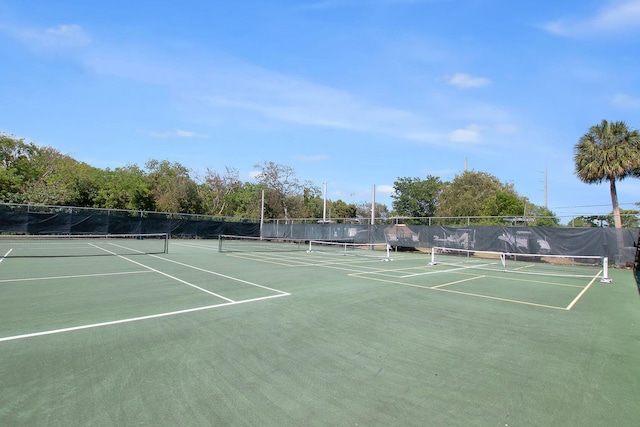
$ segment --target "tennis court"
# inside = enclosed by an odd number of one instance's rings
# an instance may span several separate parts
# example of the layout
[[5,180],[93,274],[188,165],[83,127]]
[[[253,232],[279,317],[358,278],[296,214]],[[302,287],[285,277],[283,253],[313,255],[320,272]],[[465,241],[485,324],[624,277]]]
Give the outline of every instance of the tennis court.
[[[636,396],[640,386],[640,301],[631,270],[609,269],[610,284],[601,282],[599,267],[591,265],[575,274],[573,265],[543,274],[526,261],[507,271],[493,260],[436,260],[424,253],[386,252],[377,248],[334,248],[331,244],[309,246],[309,242],[255,242],[245,246],[210,240],[175,240],[151,242],[141,239],[87,242],[24,242],[0,242],[0,267],[0,425],[99,426],[142,425],[325,426],[493,426],[564,425],[569,426],[636,425],[640,412]],[[83,254],[81,245],[93,248]]]

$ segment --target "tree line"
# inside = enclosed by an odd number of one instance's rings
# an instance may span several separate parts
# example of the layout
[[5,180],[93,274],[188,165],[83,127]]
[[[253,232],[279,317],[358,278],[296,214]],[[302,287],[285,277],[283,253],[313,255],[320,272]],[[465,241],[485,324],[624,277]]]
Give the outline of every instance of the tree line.
[[[227,167],[224,173],[208,169],[203,177],[197,177],[184,165],[166,160],[149,160],[142,166],[130,164],[112,169],[101,169],[79,161],[48,146],[41,146],[0,132],[0,202],[7,203],[52,205],[196,214],[242,218],[260,218],[263,189],[265,195],[265,217],[270,218],[318,218],[323,215],[324,201],[319,187],[308,181],[301,181],[290,167],[267,161],[254,166],[258,171],[254,182],[242,181],[238,169]],[[364,211],[366,207],[335,200],[330,202],[331,213],[337,218],[356,218],[359,209]]]
[[[258,172],[253,181],[243,181],[237,169],[226,167],[224,172],[207,169],[203,177],[196,176],[184,165],[166,160],[150,160],[142,166],[130,164],[112,169],[100,169],[79,161],[48,146],[41,146],[0,132],[0,203],[37,204],[181,213],[241,218],[259,218],[264,194],[264,218],[323,218],[327,213],[329,219],[350,218],[371,218],[371,203],[347,203],[340,199],[325,201],[320,187],[313,182],[300,180],[293,168],[270,161],[253,166]],[[519,195],[512,184],[502,182],[496,177],[483,171],[466,171],[447,182],[430,175],[425,178],[413,177],[398,177],[394,183],[391,209],[377,202],[375,212],[377,218],[406,217],[408,222],[434,217],[476,217],[474,224],[505,225],[504,218],[528,220],[527,225],[559,225],[559,219],[546,207],[535,205],[526,197]],[[575,146],[576,176],[587,183],[609,181],[612,194],[613,210],[612,215],[601,217],[579,217],[573,222],[581,226],[602,226],[603,222],[621,224],[620,213],[615,192],[615,182],[627,176],[640,176],[640,144],[637,131],[630,131],[623,122],[603,122],[589,130]]]
[[[38,145],[0,133],[0,201],[6,203],[36,204],[183,213],[242,218],[259,218],[264,189],[265,218],[321,218],[328,214],[328,218],[370,218],[371,203],[352,204],[339,199],[325,201],[320,187],[312,182],[299,180],[294,168],[268,161],[253,166],[258,170],[254,182],[242,181],[237,169],[227,167],[224,172],[207,169],[203,177],[194,177],[189,169],[180,163],[166,160],[150,160],[143,166],[130,164],[112,169],[101,169],[79,161],[51,147]],[[496,177],[484,172],[465,172],[450,182],[443,182],[437,177],[429,176],[425,179],[402,177],[395,180],[392,211],[382,204],[376,204],[376,217],[402,216],[407,217],[460,216],[532,215],[553,217],[552,213],[532,203],[517,194],[512,185],[500,182]]]

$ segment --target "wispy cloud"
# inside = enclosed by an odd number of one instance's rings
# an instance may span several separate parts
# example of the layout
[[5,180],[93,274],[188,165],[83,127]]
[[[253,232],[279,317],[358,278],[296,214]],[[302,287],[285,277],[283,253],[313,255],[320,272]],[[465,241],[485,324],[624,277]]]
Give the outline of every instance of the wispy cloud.
[[0,30],[15,39],[33,48],[53,48],[57,49],[72,48],[80,48],[89,46],[92,42],[91,38],[81,26],[74,24],[65,24],[43,29],[39,28],[19,27],[4,25],[0,26]]
[[457,129],[449,133],[448,136],[449,141],[454,142],[473,143],[477,143],[482,141],[482,137],[481,132],[484,127],[477,125],[470,125],[462,129]]
[[[175,95],[176,99],[197,103],[201,113],[215,117],[218,112],[225,110],[253,114],[291,124],[376,134],[425,143],[436,143],[442,140],[443,133],[439,134],[430,127],[422,112],[381,105],[346,91],[291,75],[276,72],[230,57],[193,52],[165,53],[161,55],[138,49],[127,50],[124,46],[110,51],[93,52],[85,58],[85,65],[92,73],[118,76],[164,87]],[[240,116],[234,114],[235,120]]]
[[[472,127],[457,130],[448,134],[445,124],[429,121],[430,111],[386,105],[351,92],[292,75],[276,72],[247,63],[234,57],[188,49],[156,51],[151,47],[121,43],[111,47],[102,42],[81,53],[79,60],[92,74],[112,76],[158,86],[170,93],[175,101],[184,103],[180,108],[197,110],[200,117],[211,117],[212,122],[229,111],[234,121],[249,120],[258,117],[295,125],[344,130],[420,143],[441,145],[450,142],[482,142],[479,129]],[[40,45],[77,46],[90,44],[90,39],[80,27],[71,25],[42,30],[18,30],[24,39],[37,40]],[[463,88],[481,87],[491,83],[488,79],[459,73],[447,78],[450,84]],[[483,106],[465,114],[464,121],[482,123],[503,120],[496,117],[496,109]],[[185,130],[175,130],[147,132],[156,138],[204,138],[208,136]]]
[[492,83],[489,79],[481,77],[476,77],[463,73],[457,73],[452,76],[445,76],[446,81],[451,85],[455,86],[462,89],[473,88],[481,87],[490,85]]
[[377,185],[376,188],[376,192],[378,193],[387,194],[391,194],[395,193],[395,190],[393,186],[391,185]]
[[614,34],[626,32],[635,29],[640,29],[640,0],[619,0],[610,2],[592,16],[585,17],[581,19],[562,19],[544,24],[543,27],[546,31],[560,36],[577,37],[606,34],[607,33]]
[[615,107],[623,109],[640,109],[640,97],[634,97],[627,94],[620,94],[613,95],[611,102]]
[[[216,76],[216,82],[208,85],[204,92],[209,94],[202,97],[208,101],[212,107],[237,109],[258,114],[265,117],[295,124],[383,135],[409,140],[431,143],[438,142],[438,135],[428,125],[422,116],[410,110],[383,106],[357,96],[348,92],[295,77],[271,72],[267,70],[247,65],[236,68],[225,76]],[[225,79],[224,84],[219,78]]]
[[167,138],[207,138],[207,135],[197,133],[189,131],[178,129],[173,130],[161,132],[148,132],[149,135],[153,137],[166,139]]

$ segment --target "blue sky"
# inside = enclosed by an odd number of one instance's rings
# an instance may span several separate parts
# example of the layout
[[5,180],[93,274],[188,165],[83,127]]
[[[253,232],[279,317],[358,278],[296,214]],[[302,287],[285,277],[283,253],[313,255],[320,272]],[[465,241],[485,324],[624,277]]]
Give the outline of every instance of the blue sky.
[[[547,171],[548,205],[559,217],[611,211],[608,185],[584,185],[574,176],[573,150],[578,138],[603,119],[626,121],[631,128],[640,128],[640,0],[192,0],[188,1],[148,0],[0,0],[0,131],[39,145],[48,145],[96,167],[111,169],[133,163],[142,166],[150,159],[177,161],[202,177],[207,168],[223,173],[226,167],[238,169],[243,180],[250,181],[256,164],[271,161],[294,168],[299,179],[327,185],[328,197],[354,203],[371,202],[372,188],[376,185],[376,201],[391,206],[392,183],[398,178],[436,176],[447,182],[467,169],[491,173],[539,206],[545,203],[545,170]],[[640,193],[640,179],[628,179],[618,184],[621,207],[634,208]]]

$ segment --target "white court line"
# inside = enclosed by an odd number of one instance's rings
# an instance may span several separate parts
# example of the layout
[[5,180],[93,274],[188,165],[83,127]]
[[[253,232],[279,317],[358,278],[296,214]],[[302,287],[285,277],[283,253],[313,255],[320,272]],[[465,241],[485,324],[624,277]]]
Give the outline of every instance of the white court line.
[[478,279],[484,278],[487,276],[476,276],[468,278],[467,278],[456,281],[443,284],[430,287],[432,289],[440,289],[440,288],[448,286]]
[[[215,275],[230,280],[235,281],[249,285],[285,295],[290,295],[289,293],[254,283],[241,279],[226,275],[202,268],[163,257],[152,254],[146,254],[149,256],[160,260],[177,264],[189,268]],[[148,266],[120,255],[118,256],[126,260],[144,267],[181,282],[215,296],[217,296],[230,302],[234,302],[232,300],[189,283],[180,279],[174,277]],[[115,246],[123,247],[118,245],[112,244]]]
[[465,267],[462,267],[451,269],[435,271],[431,271],[427,272],[410,274],[409,275],[399,276],[399,278],[405,278],[419,276],[435,274],[448,273],[454,271],[459,271],[463,270],[479,268],[498,264],[496,263],[490,263],[486,264],[482,264]]
[[573,307],[581,298],[592,285],[600,274],[603,272],[599,271],[598,273],[590,282],[566,308],[567,310],[571,310]]
[[[230,299],[219,295],[153,268],[103,248],[98,248],[125,260],[145,268],[150,272],[155,272],[169,278],[225,300],[226,302],[218,304],[170,312],[138,317],[85,325],[26,334],[0,338],[0,342],[22,339],[55,334],[119,324],[170,316],[194,312],[233,305],[264,300],[291,295],[291,294],[261,285],[218,273],[187,264],[150,254],[149,255],[161,260],[175,263],[186,267],[191,268],[243,283],[269,290],[279,294],[239,301],[234,301]],[[142,273],[147,271],[136,272]]]
[[[304,254],[311,260],[304,260],[304,257],[283,255],[273,253],[258,254],[254,252],[240,252],[236,253],[228,253],[227,256],[255,261],[280,265],[291,267],[308,267],[329,268],[354,272],[360,272],[364,273],[371,272],[371,266],[360,265],[366,263],[372,264],[374,263],[378,264],[382,262],[382,259],[357,257],[349,257],[345,261],[344,257],[327,257],[325,256],[319,257],[306,253]],[[378,272],[390,271],[388,268],[373,268]],[[300,255],[303,252],[292,252]],[[284,254],[288,252],[281,252]]]
[[210,245],[197,244],[191,243],[178,242],[174,241],[172,241],[172,245],[181,246],[199,249],[209,250],[218,252],[219,251],[218,244],[214,244],[214,246]]
[[[233,300],[200,287],[181,279],[163,272],[141,263],[103,248],[96,246],[98,248],[104,251],[117,256],[120,258],[150,270],[164,276],[199,290],[203,292],[219,298],[229,302],[234,302]],[[113,244],[113,246],[124,247],[122,248],[130,249],[125,247]],[[90,245],[94,246],[93,244]]]
[[[275,256],[275,254],[260,256],[256,256],[252,253],[229,253],[227,256],[259,262],[280,265],[293,268],[304,267],[308,267],[327,268],[348,271],[349,272],[357,272],[368,273],[372,271],[372,267],[361,265],[364,263],[380,263],[382,260],[362,259],[351,258],[348,262],[343,260],[336,262],[337,258],[328,259],[324,256],[322,262],[318,262],[316,258],[308,261],[303,261],[300,257]],[[374,269],[377,271],[387,271],[387,269]]]
[[39,277],[26,278],[4,279],[0,279],[0,283],[12,282],[35,281],[45,280],[68,279],[79,278],[96,277],[118,275],[122,275],[146,273],[152,273],[152,271],[147,270],[143,271],[122,272],[108,273],[101,273],[78,275],[57,276]]
[[289,295],[288,293],[251,282],[241,279],[226,275],[216,272],[191,265],[159,256],[150,254],[153,257],[165,261],[173,263],[189,268],[204,272],[238,282],[250,285],[255,287],[259,287],[273,292],[277,292],[282,294]]
[[222,307],[258,301],[285,296],[285,294],[280,294],[240,301],[235,301],[200,307],[163,313],[151,315],[92,324],[78,326],[26,334],[0,338],[0,342],[16,340],[35,337],[62,333],[80,330],[100,327],[133,322],[164,317],[200,311]]
[[[289,293],[255,283],[219,273],[209,270],[159,256],[152,254],[147,254],[147,255],[160,260],[177,264],[189,268],[215,275],[230,280],[235,281],[252,286],[257,287],[282,294],[282,296],[286,296],[290,295]],[[119,255],[117,256],[128,261],[144,267],[156,272],[193,287],[207,293],[228,301],[233,303],[233,300],[212,292],[169,275],[165,273],[123,256]],[[112,245],[120,247],[126,248],[125,247],[114,244]],[[105,249],[105,251],[116,254]]]
[[0,258],[0,262],[1,262],[12,252],[13,248],[10,248],[7,253],[6,253]]

